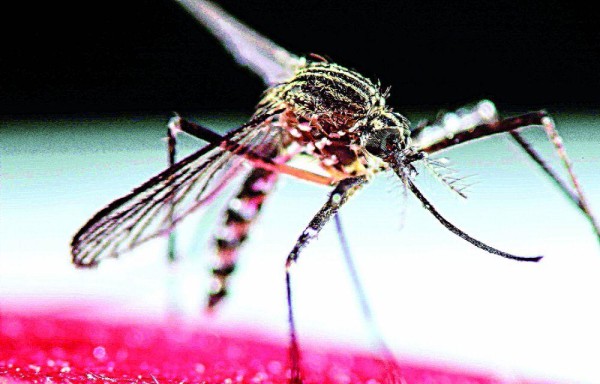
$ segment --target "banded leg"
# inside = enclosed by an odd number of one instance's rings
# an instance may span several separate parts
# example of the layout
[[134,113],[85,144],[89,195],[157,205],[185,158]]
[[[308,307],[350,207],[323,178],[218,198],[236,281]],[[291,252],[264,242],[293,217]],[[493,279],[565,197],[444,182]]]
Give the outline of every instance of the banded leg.
[[594,216],[584,194],[581,186],[574,172],[572,163],[563,144],[563,141],[555,127],[554,121],[550,117],[543,119],[543,126],[548,137],[555,147],[556,151],[564,166],[569,176],[574,191],[570,189],[521,135],[516,131],[510,131],[511,135],[526,153],[550,178],[555,184],[581,211],[586,217],[592,226],[599,241],[600,241],[600,225]]
[[259,168],[254,168],[246,178],[235,198],[230,201],[223,221],[214,238],[217,260],[212,270],[213,280],[207,303],[207,309],[211,311],[227,294],[227,285],[229,276],[234,272],[240,247],[247,238],[249,229],[259,213],[264,201],[275,185],[277,178],[277,174],[273,172]]
[[[586,217],[591,224],[597,237],[600,241],[600,225],[593,214],[573,169],[572,164],[563,145],[562,140],[555,128],[553,120],[546,111],[537,111],[518,116],[487,123],[463,126],[458,125],[451,129],[442,125],[427,126],[421,127],[414,131],[412,137],[414,143],[417,148],[430,154],[440,152],[456,145],[480,138],[500,133],[508,132],[516,142],[553,182],[569,200],[575,204]],[[532,125],[543,126],[549,138],[553,143],[561,160],[566,169],[574,189],[572,189],[563,181],[520,134],[518,130]],[[495,108],[489,101],[478,104],[484,108]]]
[[343,179],[331,193],[326,203],[315,216],[300,236],[286,260],[285,269],[287,296],[288,314],[288,318],[290,333],[290,346],[291,376],[290,383],[301,383],[300,364],[300,355],[293,312],[291,285],[291,267],[297,260],[301,251],[311,240],[315,238],[323,227],[330,219],[349,198],[356,191],[368,181],[365,177]]
[[507,118],[488,123],[452,127],[440,126],[429,126],[415,131],[410,135],[414,146],[419,150],[431,154],[440,152],[461,144],[484,137],[507,132],[534,125],[543,126],[544,118],[550,117],[546,111],[537,111],[514,117]]

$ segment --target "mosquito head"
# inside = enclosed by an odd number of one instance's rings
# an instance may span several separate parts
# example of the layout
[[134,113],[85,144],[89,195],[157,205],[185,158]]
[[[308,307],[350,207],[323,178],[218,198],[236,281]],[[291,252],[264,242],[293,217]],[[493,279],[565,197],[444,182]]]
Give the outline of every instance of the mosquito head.
[[397,113],[385,111],[376,114],[367,121],[363,138],[363,146],[372,154],[382,159],[387,162],[395,162],[410,145],[410,134],[409,121],[403,116]]

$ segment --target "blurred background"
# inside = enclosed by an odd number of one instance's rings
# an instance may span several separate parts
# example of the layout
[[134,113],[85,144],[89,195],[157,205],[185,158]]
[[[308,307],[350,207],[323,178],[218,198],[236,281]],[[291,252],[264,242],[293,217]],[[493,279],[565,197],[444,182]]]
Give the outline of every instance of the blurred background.
[[[177,313],[195,323],[264,328],[284,338],[287,330],[283,262],[298,235],[324,201],[328,189],[283,177],[275,194],[271,196],[242,253],[239,269],[232,280],[231,296],[212,320],[200,314],[209,282],[207,272],[211,254],[210,237],[230,189],[215,204],[183,223],[177,242],[183,261],[169,269],[164,257],[166,241],[160,240],[147,244],[121,260],[107,262],[94,271],[75,270],[70,264],[68,245],[73,234],[99,209],[166,167],[165,125],[174,110],[223,132],[246,121],[264,88],[259,78],[235,64],[217,41],[172,1],[133,1],[123,2],[17,4],[18,9],[5,15],[16,24],[3,26],[3,52],[0,58],[0,311],[12,308],[49,309],[98,314],[93,303],[102,303],[103,316],[160,318],[166,313]],[[600,382],[597,294],[600,290],[600,247],[587,222],[507,137],[496,137],[445,152],[460,175],[476,175],[467,201],[458,199],[423,171],[417,180],[423,191],[450,221],[482,241],[518,255],[545,255],[537,266],[508,261],[478,250],[445,230],[412,199],[403,200],[400,182],[383,174],[344,208],[342,220],[380,330],[399,357],[491,372],[509,381],[529,377],[568,382]],[[600,36],[590,6],[563,2],[504,1],[430,2],[316,2],[219,1],[226,10],[295,54],[318,53],[393,87],[389,103],[414,121],[485,98],[492,99],[505,116],[546,107],[554,115],[593,209],[600,212],[600,120],[598,116]],[[332,225],[302,255],[295,278],[295,304],[302,341],[371,346]],[[561,166],[543,132],[533,127],[525,134],[555,167]],[[202,143],[182,137],[182,153],[190,153]]]
[[[600,39],[595,14],[587,3],[560,1],[467,1],[455,2],[377,1],[308,1],[291,2],[255,1],[219,1],[224,8],[282,46],[298,54],[319,53],[392,87],[391,103],[401,110],[410,107],[438,109],[490,97],[502,107],[536,108],[565,107],[590,110],[598,106]],[[4,24],[0,110],[3,115],[50,113],[107,113],[141,111],[221,110],[228,109],[250,113],[264,87],[259,79],[236,65],[215,40],[173,1],[108,1],[94,3],[68,2],[16,3],[12,11],[5,10],[6,17],[14,24]]]

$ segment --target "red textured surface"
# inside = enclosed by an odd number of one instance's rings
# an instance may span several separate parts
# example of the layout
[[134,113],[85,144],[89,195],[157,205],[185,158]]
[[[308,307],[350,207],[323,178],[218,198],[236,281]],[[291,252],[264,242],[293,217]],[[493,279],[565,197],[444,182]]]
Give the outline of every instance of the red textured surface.
[[[137,323],[110,323],[79,319],[67,319],[48,314],[35,316],[4,312],[0,314],[0,383],[34,382],[41,383],[143,383],[285,383],[288,372],[286,344],[267,341],[257,333],[241,332],[225,334],[208,331],[184,329],[167,324]],[[303,349],[303,370],[306,383],[384,383],[386,377],[384,364],[366,352],[346,351],[333,349],[326,352],[308,346]],[[404,364],[400,364],[398,375],[406,384],[415,383],[498,383],[494,378]]]

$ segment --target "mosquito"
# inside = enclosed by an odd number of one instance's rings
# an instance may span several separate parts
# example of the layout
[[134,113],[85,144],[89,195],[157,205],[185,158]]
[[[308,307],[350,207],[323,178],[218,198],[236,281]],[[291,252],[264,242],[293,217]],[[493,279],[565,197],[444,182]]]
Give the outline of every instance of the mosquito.
[[[370,312],[354,270],[338,212],[345,203],[379,173],[393,172],[402,183],[445,228],[471,244],[494,255],[521,262],[538,262],[543,256],[519,256],[500,250],[474,238],[448,221],[421,192],[415,183],[417,173],[416,164],[423,164],[455,193],[464,197],[464,192],[457,178],[449,176],[439,169],[444,165],[430,156],[455,146],[495,134],[508,133],[515,141],[590,222],[600,240],[600,227],[592,214],[552,118],[543,110],[500,120],[493,102],[483,101],[470,108],[464,108],[436,120],[411,127],[408,119],[387,105],[388,91],[355,71],[329,61],[318,55],[296,56],[240,22],[213,3],[202,0],[176,0],[216,37],[237,62],[259,75],[268,87],[249,122],[222,136],[203,126],[175,115],[169,122],[167,128],[169,167],[95,214],[74,236],[71,245],[73,263],[82,267],[92,267],[105,259],[118,256],[151,239],[169,235],[169,259],[175,259],[173,229],[188,215],[214,200],[229,182],[241,175],[245,177],[235,197],[229,202],[214,238],[217,258],[212,273],[214,285],[208,296],[207,308],[214,308],[227,294],[228,281],[236,266],[239,248],[247,239],[250,228],[281,174],[333,188],[327,200],[300,235],[285,261],[285,275],[290,336],[290,382],[301,382],[300,353],[294,319],[291,284],[292,270],[302,251],[330,220],[334,220],[362,307],[364,317],[370,322]],[[565,183],[520,134],[520,128],[543,126],[571,180]],[[184,159],[176,161],[176,137],[181,131],[209,143]],[[316,172],[290,165],[290,161],[301,156],[316,160],[322,171]]]

